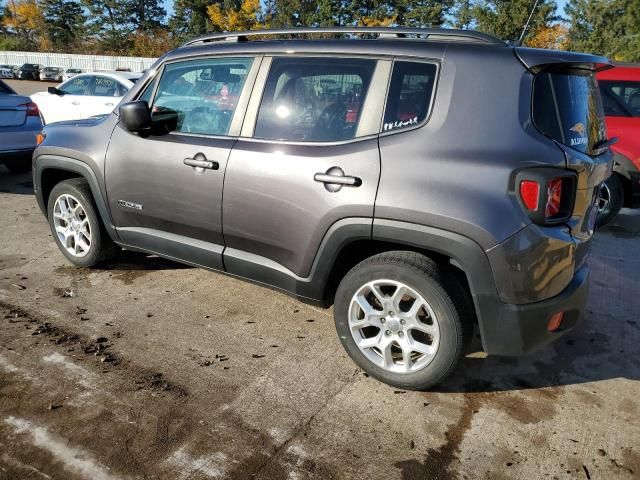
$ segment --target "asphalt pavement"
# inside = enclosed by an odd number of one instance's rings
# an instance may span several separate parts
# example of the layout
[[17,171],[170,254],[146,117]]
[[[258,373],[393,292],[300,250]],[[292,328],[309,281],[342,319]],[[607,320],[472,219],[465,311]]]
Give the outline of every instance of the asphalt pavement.
[[[137,253],[123,252],[115,262],[99,269],[74,269],[58,250],[32,194],[31,175],[12,175],[0,168],[0,479],[386,479],[506,479],[570,478],[587,479],[637,478],[640,474],[640,212],[625,209],[612,226],[598,232],[593,242],[589,302],[585,320],[560,342],[521,358],[487,357],[478,351],[465,358],[455,377],[434,391],[420,393],[393,389],[366,376],[346,356],[334,331],[332,312],[304,305],[285,295],[232,278]],[[13,82],[24,92],[33,82]]]

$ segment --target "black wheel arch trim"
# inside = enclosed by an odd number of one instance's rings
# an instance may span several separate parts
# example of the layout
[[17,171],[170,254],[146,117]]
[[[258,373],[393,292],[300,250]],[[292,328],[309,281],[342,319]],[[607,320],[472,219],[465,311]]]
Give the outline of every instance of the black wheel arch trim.
[[84,178],[88,184],[101,219],[106,230],[113,241],[120,242],[119,237],[113,223],[108,206],[98,182],[98,177],[89,165],[79,160],[62,156],[45,154],[36,158],[34,163],[33,174],[34,191],[38,205],[45,216],[47,216],[46,203],[42,189],[42,181],[43,175],[46,170],[59,170],[71,172]]

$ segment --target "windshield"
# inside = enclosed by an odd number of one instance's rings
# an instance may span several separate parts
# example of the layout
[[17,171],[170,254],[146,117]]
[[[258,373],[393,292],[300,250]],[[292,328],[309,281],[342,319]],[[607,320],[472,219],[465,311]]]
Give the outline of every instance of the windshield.
[[635,117],[640,117],[640,81],[629,81],[601,80],[599,82],[604,108],[605,115],[610,116]]
[[83,72],[79,69],[69,69],[68,68],[67,73],[81,73]]
[[533,112],[533,120],[538,129],[548,136],[561,143],[584,153],[592,155],[599,153],[597,146],[606,139],[606,129],[604,121],[604,114],[602,102],[597,82],[592,72],[583,70],[571,70],[569,71],[544,71],[537,74],[534,83]]

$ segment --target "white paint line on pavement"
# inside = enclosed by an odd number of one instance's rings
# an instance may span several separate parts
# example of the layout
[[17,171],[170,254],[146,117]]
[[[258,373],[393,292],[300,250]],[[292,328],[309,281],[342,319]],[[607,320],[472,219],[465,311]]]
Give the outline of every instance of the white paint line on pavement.
[[67,374],[85,388],[90,389],[95,389],[95,377],[92,372],[74,363],[65,356],[56,352],[43,357],[42,361],[61,366]]
[[44,427],[37,426],[27,420],[11,416],[5,418],[5,423],[12,427],[15,433],[29,435],[32,444],[37,447],[48,452],[56,459],[64,464],[68,469],[85,478],[93,480],[114,480],[118,478],[110,473],[107,468],[96,461],[86,452],[78,448],[68,446],[66,442],[59,439],[50,434]]
[[197,474],[206,476],[213,479],[224,478],[225,474],[224,464],[228,458],[224,453],[219,452],[199,457],[195,457],[186,452],[184,446],[173,452],[165,462],[177,468],[181,479],[187,479]]
[[10,456],[5,453],[3,453],[0,459],[6,464],[14,468],[25,470],[30,472],[39,474],[43,478],[48,479],[53,478],[32,466],[26,464]]

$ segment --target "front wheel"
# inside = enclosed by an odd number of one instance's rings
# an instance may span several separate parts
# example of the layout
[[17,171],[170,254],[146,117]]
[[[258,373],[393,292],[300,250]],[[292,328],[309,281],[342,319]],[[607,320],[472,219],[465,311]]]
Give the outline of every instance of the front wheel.
[[91,267],[110,258],[113,253],[115,246],[102,225],[94,205],[90,189],[85,180],[80,178],[73,178],[59,183],[52,189],[48,203],[48,217],[52,234],[58,246],[67,259],[76,266],[85,267]]
[[342,344],[355,363],[373,377],[387,384],[405,389],[424,390],[437,385],[453,372],[471,338],[473,321],[473,312],[468,296],[458,281],[446,268],[442,268],[426,256],[412,252],[387,252],[372,257],[355,266],[342,280],[336,293],[334,312],[336,328]]

